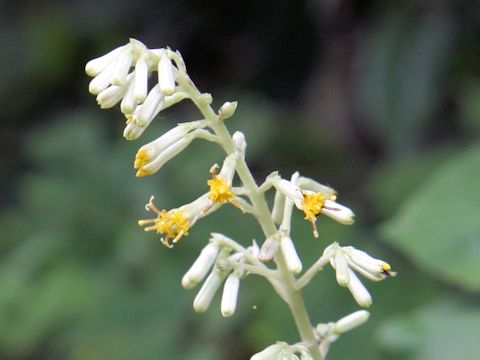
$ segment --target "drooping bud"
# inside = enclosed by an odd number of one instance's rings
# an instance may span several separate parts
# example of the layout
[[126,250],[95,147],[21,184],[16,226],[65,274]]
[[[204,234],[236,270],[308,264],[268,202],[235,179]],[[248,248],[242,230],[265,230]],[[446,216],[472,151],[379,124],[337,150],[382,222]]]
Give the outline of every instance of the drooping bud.
[[361,325],[367,321],[369,317],[369,312],[365,310],[360,310],[342,318],[335,323],[334,327],[334,331],[338,333],[344,333],[353,329]]
[[221,285],[225,278],[227,274],[224,272],[214,268],[203,284],[199,292],[194,300],[193,306],[196,312],[201,313],[205,312],[208,308],[215,294]]
[[217,244],[211,241],[207,246],[203,248],[200,254],[187,272],[182,279],[182,286],[186,289],[190,289],[194,287],[203,280],[214,263],[219,251],[219,248]]
[[292,272],[296,274],[300,273],[302,270],[302,264],[300,258],[299,258],[292,240],[289,236],[282,236],[280,242],[280,246],[281,250],[286,262],[287,268]]
[[233,315],[235,311],[237,302],[238,294],[240,283],[240,279],[238,274],[234,272],[234,273],[230,274],[225,282],[222,298],[221,305],[221,312],[224,317],[229,317]]

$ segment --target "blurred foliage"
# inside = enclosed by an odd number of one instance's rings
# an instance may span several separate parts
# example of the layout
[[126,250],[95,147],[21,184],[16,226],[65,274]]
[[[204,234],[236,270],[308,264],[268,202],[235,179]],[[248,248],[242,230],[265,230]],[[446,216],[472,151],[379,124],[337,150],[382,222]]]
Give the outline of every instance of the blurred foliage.
[[[145,234],[135,223],[145,215],[144,204],[153,193],[159,206],[172,208],[190,201],[206,191],[207,170],[224,155],[212,145],[198,141],[162,169],[159,176],[137,179],[131,166],[136,149],[179,122],[197,119],[187,104],[163,113],[139,141],[129,143],[121,140],[123,122],[117,110],[102,112],[86,91],[88,80],[82,73],[85,62],[134,36],[153,46],[169,45],[182,51],[194,79],[202,90],[211,91],[217,105],[223,100],[240,100],[236,116],[228,121],[228,127],[245,131],[248,140],[247,159],[259,180],[277,168],[286,176],[297,170],[339,189],[341,202],[354,208],[358,220],[352,228],[319,218],[320,240],[312,239],[310,225],[296,212],[293,234],[306,269],[332,240],[355,246],[390,262],[399,275],[387,282],[368,284],[374,300],[368,324],[342,337],[332,346],[329,359],[476,359],[480,350],[480,284],[479,280],[480,230],[480,199],[475,187],[480,175],[480,15],[480,5],[475,2],[377,2],[329,1],[203,2],[185,0],[132,2],[104,0],[100,1],[0,2],[0,63],[5,70],[0,81],[0,239],[0,359],[246,359],[257,350],[277,340],[297,341],[296,330],[285,305],[261,279],[251,276],[242,282],[237,313],[227,320],[220,316],[218,296],[207,313],[197,316],[191,306],[196,291],[183,291],[179,281],[213,231],[223,232],[245,244],[262,237],[254,221],[229,205],[198,223],[173,251],[163,248],[154,234]],[[331,270],[326,268],[304,292],[312,321],[333,321],[358,308],[347,291],[337,285]]]

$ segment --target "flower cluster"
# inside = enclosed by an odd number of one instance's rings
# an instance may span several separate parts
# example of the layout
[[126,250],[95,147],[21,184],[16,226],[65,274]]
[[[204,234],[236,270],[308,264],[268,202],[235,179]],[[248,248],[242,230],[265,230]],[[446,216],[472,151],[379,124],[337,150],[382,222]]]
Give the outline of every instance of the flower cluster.
[[[139,177],[151,175],[159,171],[165,164],[183,151],[196,139],[205,140],[220,146],[226,152],[222,165],[214,164],[210,169],[210,178],[205,181],[206,192],[187,204],[171,209],[157,207],[152,196],[145,209],[152,213],[154,217],[137,221],[147,231],[153,231],[160,235],[162,244],[170,248],[188,234],[197,221],[228,204],[255,217],[263,231],[265,239],[259,249],[255,241],[247,248],[223,234],[212,233],[210,239],[181,281],[183,288],[191,289],[203,282],[193,302],[194,309],[199,313],[208,310],[214,296],[223,284],[223,291],[220,308],[222,316],[229,317],[235,313],[241,280],[251,274],[264,277],[289,307],[303,340],[293,346],[280,341],[252,356],[252,360],[280,359],[303,360],[325,358],[331,343],[337,340],[339,335],[364,323],[370,315],[364,310],[355,312],[337,321],[315,326],[310,325],[300,292],[319,271],[329,264],[334,268],[338,284],[349,289],[356,302],[364,308],[372,304],[371,296],[356,274],[373,281],[378,281],[395,275],[389,264],[351,246],[341,246],[336,242],[326,247],[321,257],[302,274],[303,265],[291,233],[292,212],[295,208],[303,212],[305,220],[311,223],[314,237],[319,237],[317,217],[324,215],[342,224],[351,225],[354,221],[354,214],[349,208],[337,202],[337,192],[330,187],[295,172],[288,181],[274,171],[262,184],[257,185],[245,161],[246,142],[244,134],[238,131],[231,136],[223,121],[235,114],[237,102],[226,102],[215,112],[211,106],[212,96],[199,91],[189,77],[181,55],[167,48],[150,49],[137,40],[131,39],[129,43],[87,63],[85,72],[92,77],[88,90],[96,96],[100,108],[110,108],[120,103],[120,108],[127,120],[123,136],[130,141],[139,138],[159,112],[185,99],[190,99],[204,116],[199,120],[180,123],[156,139],[139,147],[132,165]],[[275,190],[273,206],[267,204],[265,192]],[[149,78],[156,71],[158,77],[149,88]],[[233,186],[236,176],[241,186]]]
[[365,252],[357,249],[351,246],[341,247],[335,242],[324,250],[324,255],[329,256],[331,266],[336,270],[336,279],[339,285],[348,288],[356,302],[363,307],[368,307],[372,304],[372,299],[370,294],[358,277],[355,272],[357,272],[366,278],[372,281],[380,281],[389,277],[396,276],[395,272],[391,271],[391,266],[382,260],[376,259],[372,257]]

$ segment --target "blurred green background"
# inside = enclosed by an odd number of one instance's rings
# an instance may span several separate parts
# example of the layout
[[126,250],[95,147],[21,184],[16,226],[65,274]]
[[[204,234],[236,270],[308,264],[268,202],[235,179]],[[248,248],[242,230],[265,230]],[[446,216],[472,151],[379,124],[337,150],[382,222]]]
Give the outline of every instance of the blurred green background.
[[[183,104],[163,113],[140,140],[130,143],[122,139],[123,119],[119,110],[101,111],[87,90],[89,78],[83,73],[84,63],[135,37],[150,46],[180,48],[198,88],[213,93],[216,107],[226,100],[239,100],[238,114],[227,122],[231,130],[244,130],[248,140],[247,158],[258,180],[277,168],[286,177],[296,170],[340,190],[340,202],[353,208],[358,218],[353,228],[319,219],[320,239],[312,238],[310,226],[297,212],[293,236],[306,268],[333,241],[360,248],[390,262],[399,276],[383,283],[367,284],[374,297],[369,323],[341,337],[332,347],[329,359],[478,359],[480,347],[480,190],[480,3],[475,1],[233,1],[162,1],[80,1],[0,1],[0,195],[0,359],[248,359],[250,355],[277,340],[295,342],[298,336],[286,306],[262,280],[251,276],[242,282],[237,313],[227,320],[220,316],[218,296],[207,313],[198,316],[191,307],[196,291],[183,291],[179,280],[207,241],[210,231],[222,232],[245,244],[262,237],[254,222],[229,206],[198,223],[173,251],[162,247],[155,235],[143,233],[135,221],[146,216],[143,205],[153,193],[161,207],[170,208],[189,202],[205,191],[210,165],[222,161],[222,153],[211,144],[195,143],[154,177],[135,179],[132,163],[137,148],[179,122],[198,118],[191,105]],[[331,269],[327,269],[311,283],[305,293],[312,321],[333,321],[358,308],[347,291],[336,284]]]

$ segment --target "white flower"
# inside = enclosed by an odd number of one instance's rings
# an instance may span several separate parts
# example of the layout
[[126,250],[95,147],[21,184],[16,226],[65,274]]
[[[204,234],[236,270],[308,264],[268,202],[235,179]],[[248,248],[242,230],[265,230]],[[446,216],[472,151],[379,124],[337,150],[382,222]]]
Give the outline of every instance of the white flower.
[[258,259],[263,262],[269,262],[273,260],[275,256],[279,246],[278,234],[274,234],[266,238],[260,249],[259,256],[258,254]]
[[182,279],[182,286],[187,289],[191,289],[203,280],[213,265],[218,254],[219,250],[219,246],[214,242],[210,242],[207,246],[203,248],[200,254],[187,272]]
[[162,55],[158,64],[158,81],[159,87],[163,94],[167,95],[171,95],[175,90],[174,67],[171,61],[166,52],[165,51]]
[[302,271],[302,264],[300,259],[295,249],[292,239],[288,236],[282,236],[280,240],[280,246],[281,250],[286,262],[287,268],[292,272],[297,274]]
[[367,321],[369,317],[369,312],[365,310],[359,310],[349,315],[344,317],[337,321],[334,325],[334,331],[337,333],[344,333],[353,329],[361,325]]
[[193,306],[196,312],[200,313],[205,312],[208,308],[215,294],[226,277],[227,273],[220,270],[216,268],[214,268],[202,286],[199,292],[194,300]]
[[349,282],[347,286],[356,302],[363,307],[368,307],[371,305],[372,301],[371,295],[352,270],[349,269]]
[[199,121],[190,122],[180,124],[170,130],[155,140],[142,146],[137,152],[134,163],[134,168],[137,169],[137,176],[144,176],[153,174],[157,171],[167,162],[177,155],[187,147],[196,136],[190,131],[205,127],[206,123],[203,119]]
[[[288,198],[293,201],[296,207],[305,213],[305,219],[311,222],[314,236],[318,238],[318,233],[316,225],[317,215],[324,214],[343,224],[352,224],[354,215],[352,211],[348,208],[335,202],[336,196],[332,194],[335,190],[328,188],[324,188],[330,195],[320,192],[315,192],[308,190],[303,190],[297,185],[290,181],[282,179],[273,179],[272,182],[273,186],[280,192]],[[307,181],[304,178],[303,182]]]
[[221,312],[224,317],[229,317],[233,315],[235,311],[237,302],[238,294],[240,283],[240,278],[238,272],[234,272],[230,274],[225,282],[224,287],[221,303]]
[[345,254],[350,267],[362,275],[369,279],[373,281],[379,281],[384,279],[387,277],[395,276],[397,274],[391,271],[391,266],[383,260],[376,259],[372,257],[365,252],[357,249],[353,247],[349,246],[350,247],[343,247],[342,249]]
[[335,253],[335,257],[331,259],[331,263],[334,259],[334,264],[332,263],[333,264],[336,271],[336,277],[338,284],[344,287],[345,287],[349,284],[350,278],[349,273],[349,269],[346,258],[345,257],[342,250],[338,249]]
[[[204,194],[197,199],[190,203],[169,211],[161,210],[154,205],[152,196],[149,202],[146,206],[146,210],[156,213],[156,217],[154,218],[139,220],[138,223],[141,226],[149,225],[143,230],[148,231],[155,231],[160,234],[164,234],[161,240],[164,245],[170,248],[184,236],[187,236],[190,228],[195,224],[197,220],[207,215],[217,209],[219,207],[213,206],[209,206],[208,194]],[[173,244],[169,244],[171,240]]]

